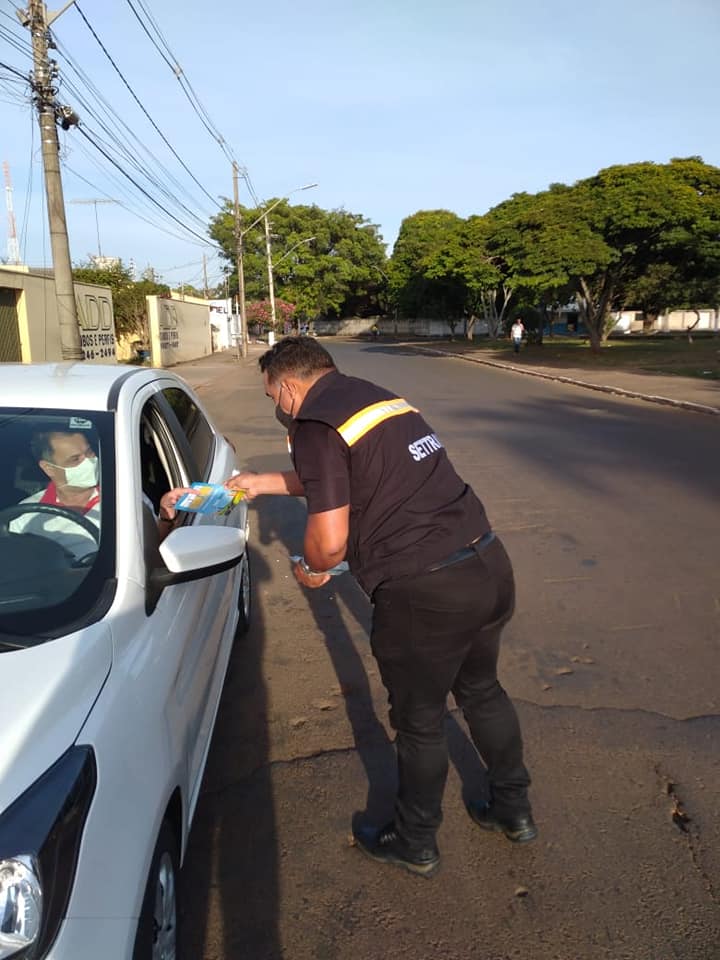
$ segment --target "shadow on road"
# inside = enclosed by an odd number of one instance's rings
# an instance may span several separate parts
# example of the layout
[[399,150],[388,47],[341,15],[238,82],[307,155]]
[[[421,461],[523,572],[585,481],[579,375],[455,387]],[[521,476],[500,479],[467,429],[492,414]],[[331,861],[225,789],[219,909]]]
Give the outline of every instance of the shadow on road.
[[188,959],[250,957],[278,960],[282,955],[278,930],[278,849],[269,753],[267,713],[267,693],[262,671],[266,627],[256,599],[261,585],[270,579],[270,570],[257,551],[251,553],[253,588],[253,624],[247,636],[237,639],[231,659],[181,881],[186,912],[180,919],[181,956]]

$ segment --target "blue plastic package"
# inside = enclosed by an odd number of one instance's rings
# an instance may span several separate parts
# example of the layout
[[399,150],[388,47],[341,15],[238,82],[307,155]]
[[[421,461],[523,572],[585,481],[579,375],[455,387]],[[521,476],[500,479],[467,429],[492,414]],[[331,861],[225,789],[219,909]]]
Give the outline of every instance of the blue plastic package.
[[175,505],[178,510],[203,514],[217,513],[224,516],[231,511],[237,503],[244,499],[244,491],[236,491],[230,490],[221,484],[215,484],[197,482],[190,484],[195,493],[185,494]]

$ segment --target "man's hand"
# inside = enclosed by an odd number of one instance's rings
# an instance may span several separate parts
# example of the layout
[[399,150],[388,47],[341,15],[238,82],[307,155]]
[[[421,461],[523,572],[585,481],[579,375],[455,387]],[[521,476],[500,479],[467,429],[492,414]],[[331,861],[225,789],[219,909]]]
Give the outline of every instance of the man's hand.
[[306,574],[300,562],[293,564],[293,572],[296,579],[300,584],[311,589],[317,588],[326,584],[331,578],[329,573]]
[[295,471],[289,471],[274,473],[258,473],[247,471],[235,475],[224,481],[225,487],[234,491],[241,490],[245,492],[246,499],[250,500],[262,494],[304,496],[304,490]]
[[234,491],[238,491],[242,490],[245,494],[245,498],[249,500],[253,499],[262,492],[263,494],[261,475],[254,472],[244,472],[235,475],[224,482],[224,486],[229,489]]
[[177,512],[175,509],[175,505],[179,499],[186,494],[196,492],[191,488],[180,487],[172,489],[163,495],[160,500],[158,517],[163,520],[172,521],[176,518]]

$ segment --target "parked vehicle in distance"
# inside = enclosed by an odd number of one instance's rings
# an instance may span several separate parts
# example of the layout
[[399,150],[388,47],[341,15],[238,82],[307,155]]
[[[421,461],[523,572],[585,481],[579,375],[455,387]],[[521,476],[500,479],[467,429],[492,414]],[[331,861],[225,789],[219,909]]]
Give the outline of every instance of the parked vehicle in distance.
[[[165,370],[81,363],[32,365],[0,364],[0,675],[3,715],[0,760],[0,960],[167,960],[176,956],[178,871],[187,845],[234,636],[248,629],[250,614],[247,505],[242,502],[226,515],[185,514],[164,539],[157,518],[160,498],[168,489],[195,481],[222,482],[238,467],[234,448],[216,429],[197,397],[181,378]],[[97,486],[86,507],[62,505],[61,487]]]

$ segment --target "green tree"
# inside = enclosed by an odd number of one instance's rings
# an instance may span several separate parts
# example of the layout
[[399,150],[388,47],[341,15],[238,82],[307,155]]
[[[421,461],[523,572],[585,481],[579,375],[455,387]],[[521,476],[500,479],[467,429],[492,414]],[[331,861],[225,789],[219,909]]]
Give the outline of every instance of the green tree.
[[418,211],[403,219],[388,268],[390,301],[400,313],[407,318],[438,317],[449,324],[452,336],[464,312],[465,292],[463,280],[455,268],[453,253],[462,220],[456,214],[446,210]]
[[[360,215],[341,210],[326,211],[317,206],[292,205],[282,200],[269,214],[272,244],[274,286],[278,297],[295,305],[297,319],[337,318],[353,315],[371,315],[376,312],[386,284],[386,264],[385,249],[376,226]],[[267,263],[262,220],[243,237],[246,300],[261,300],[268,294]],[[230,277],[230,290],[234,293],[238,290],[233,209],[230,202],[210,223],[210,234],[222,248],[224,256],[233,271]],[[242,220],[245,229],[262,215],[262,209],[242,208]]]
[[[690,285],[718,274],[720,267],[720,253],[717,249],[720,230],[720,170],[705,164],[697,157],[663,164],[640,163],[611,167],[559,194],[563,226],[573,243],[573,252],[565,266],[573,279],[580,315],[588,329],[592,348],[597,351],[615,324],[610,310],[624,306],[635,284],[641,286],[641,278],[654,275],[656,287],[664,288],[664,305],[676,298],[682,285],[689,289]],[[585,270],[578,265],[578,253],[586,255]],[[677,269],[668,272],[668,265]]]

